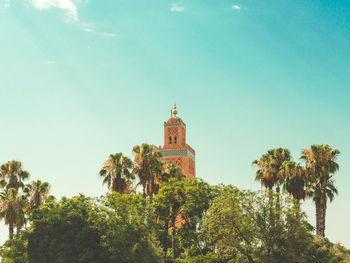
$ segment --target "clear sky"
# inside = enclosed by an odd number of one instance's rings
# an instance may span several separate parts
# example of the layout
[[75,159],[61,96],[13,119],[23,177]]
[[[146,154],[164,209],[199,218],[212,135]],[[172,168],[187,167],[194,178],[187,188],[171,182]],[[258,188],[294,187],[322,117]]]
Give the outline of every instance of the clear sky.
[[[187,125],[187,141],[196,151],[196,163],[197,175],[212,184],[222,183],[235,185],[241,188],[260,189],[260,185],[254,181],[255,170],[250,163],[273,146],[290,148],[295,159],[299,158],[301,150],[313,144],[328,144],[342,152],[339,160],[340,170],[336,177],[339,194],[327,210],[326,235],[334,242],[340,242],[350,248],[350,231],[348,220],[350,216],[350,140],[350,104],[350,1],[254,0],[185,0],[178,2],[166,0],[0,0],[0,163],[14,159],[22,161],[24,168],[31,173],[31,179],[39,179],[50,182],[54,196],[70,196],[82,193],[96,197],[107,191],[96,174],[110,153],[121,152],[131,157],[132,146],[145,142],[160,146],[163,142],[163,121],[168,119],[171,105],[176,102],[181,116]],[[304,205],[310,220],[314,224],[314,207],[311,201]],[[0,243],[7,239],[7,229],[0,222]]]

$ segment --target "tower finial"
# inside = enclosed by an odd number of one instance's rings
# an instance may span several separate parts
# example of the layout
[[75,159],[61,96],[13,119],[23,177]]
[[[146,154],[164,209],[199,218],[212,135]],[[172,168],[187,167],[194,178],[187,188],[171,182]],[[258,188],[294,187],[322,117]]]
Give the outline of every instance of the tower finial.
[[175,116],[176,118],[177,113],[178,113],[176,105],[176,103],[174,104],[173,113]]

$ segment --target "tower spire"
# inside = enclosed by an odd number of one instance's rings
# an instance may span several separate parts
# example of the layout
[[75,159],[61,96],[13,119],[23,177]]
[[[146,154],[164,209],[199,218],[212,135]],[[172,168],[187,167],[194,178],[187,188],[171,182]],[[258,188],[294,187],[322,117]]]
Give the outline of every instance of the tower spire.
[[176,105],[176,103],[174,104],[173,113],[175,116],[176,118],[177,113],[178,113]]

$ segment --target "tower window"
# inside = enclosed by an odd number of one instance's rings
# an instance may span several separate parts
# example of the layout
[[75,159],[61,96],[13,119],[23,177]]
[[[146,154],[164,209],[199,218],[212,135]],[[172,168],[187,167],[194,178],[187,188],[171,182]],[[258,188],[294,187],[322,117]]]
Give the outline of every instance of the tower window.
[[174,140],[174,144],[177,144],[177,137],[175,135]]
[[169,137],[169,144],[172,144],[172,137]]

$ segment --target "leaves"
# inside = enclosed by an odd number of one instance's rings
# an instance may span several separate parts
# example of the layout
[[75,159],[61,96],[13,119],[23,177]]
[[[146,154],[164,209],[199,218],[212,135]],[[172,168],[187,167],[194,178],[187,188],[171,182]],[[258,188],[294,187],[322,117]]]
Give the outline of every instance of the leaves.
[[257,166],[258,168],[255,179],[256,181],[260,181],[263,186],[271,190],[275,186],[282,185],[284,180],[283,173],[280,172],[284,162],[291,159],[290,151],[288,149],[278,148],[276,149],[268,150],[266,154],[263,154],[258,160],[254,160],[252,164]]
[[107,184],[108,188],[113,192],[124,193],[129,193],[133,191],[132,186],[132,180],[134,179],[134,175],[130,172],[133,165],[131,160],[127,157],[126,157],[121,153],[116,153],[115,155],[111,154],[104,164],[102,168],[99,173],[103,180],[103,185]]
[[6,163],[0,166],[0,172],[1,181],[0,186],[7,188],[5,189],[16,188],[14,189],[24,188],[24,184],[23,182],[29,178],[29,173],[26,171],[22,169],[22,163],[18,161],[10,161]]
[[132,174],[136,174],[138,176],[141,186],[142,184],[144,196],[147,195],[152,199],[154,195],[158,193],[159,189],[159,181],[161,177],[163,171],[163,167],[164,163],[161,158],[162,157],[160,152],[156,151],[154,146],[145,143],[140,146],[135,146],[132,151],[134,156],[134,165]]
[[88,198],[82,195],[71,198],[64,198],[59,202],[52,201],[34,211],[31,217],[32,224],[29,229],[28,248],[29,262],[106,262],[119,262],[123,263],[132,262],[160,262],[162,252],[157,245],[157,240],[152,236],[148,226],[148,209],[144,199],[139,195],[125,195],[117,193],[113,193],[99,199]]

